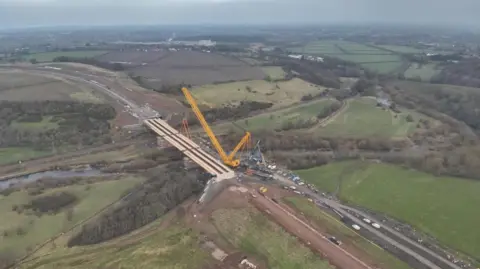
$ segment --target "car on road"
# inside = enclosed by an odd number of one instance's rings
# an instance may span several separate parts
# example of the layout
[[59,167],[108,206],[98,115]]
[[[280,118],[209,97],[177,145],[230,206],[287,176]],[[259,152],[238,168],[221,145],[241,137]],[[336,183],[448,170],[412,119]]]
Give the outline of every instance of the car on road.
[[334,237],[332,236],[333,237],[329,237],[328,239],[335,244],[339,246],[342,244],[341,241],[340,241]]
[[382,228],[381,227],[380,225],[376,223],[372,223],[372,226],[378,229]]
[[360,231],[360,226],[356,225],[358,224],[354,224],[353,223],[352,228],[358,231],[359,229]]
[[368,218],[363,218],[363,221],[369,224],[371,223],[371,220],[367,219]]

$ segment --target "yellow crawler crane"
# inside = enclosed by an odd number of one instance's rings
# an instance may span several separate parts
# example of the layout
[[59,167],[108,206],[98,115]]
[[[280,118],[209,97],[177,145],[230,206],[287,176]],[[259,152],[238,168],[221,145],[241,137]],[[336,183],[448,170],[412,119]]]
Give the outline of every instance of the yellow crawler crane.
[[226,154],[224,150],[221,146],[215,135],[206,121],[197,104],[195,100],[187,88],[184,87],[181,89],[192,109],[204,130],[207,134],[211,142],[220,156],[225,165],[234,168],[238,167],[240,164],[240,160],[235,157],[236,153],[241,149],[245,149],[250,141],[251,133],[247,131],[241,140],[229,155]]

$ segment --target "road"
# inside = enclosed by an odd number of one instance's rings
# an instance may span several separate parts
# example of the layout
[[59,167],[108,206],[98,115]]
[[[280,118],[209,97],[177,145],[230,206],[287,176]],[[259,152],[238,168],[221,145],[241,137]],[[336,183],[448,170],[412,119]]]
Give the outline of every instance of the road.
[[140,120],[146,120],[144,119],[159,117],[162,113],[168,114],[168,111],[163,111],[159,112],[147,107],[141,106],[126,97],[111,89],[109,85],[115,84],[115,87],[121,87],[125,91],[129,91],[128,89],[105,78],[96,75],[83,73],[78,71],[71,71],[67,69],[49,69],[42,66],[15,66],[11,68],[28,71],[34,73],[59,76],[67,79],[87,84],[101,90],[105,94],[127,107],[130,114]]
[[[429,268],[434,269],[463,269],[444,258],[392,229],[385,227],[385,230],[392,234],[403,241],[429,255],[428,259],[401,243],[397,241],[378,230],[365,223],[354,215],[346,210],[359,213],[358,210],[348,207],[339,203],[316,194],[306,187],[297,186],[297,188],[320,201],[325,203],[345,216],[353,220],[360,226],[384,240],[395,247],[401,250]],[[158,111],[153,111],[145,110],[134,102],[112,90],[107,86],[113,82],[95,75],[69,71],[65,70],[45,69],[45,67],[13,67],[17,69],[32,71],[45,74],[52,74],[64,77],[68,79],[89,84],[101,90],[114,99],[133,109],[130,114],[139,119],[145,119],[158,116]],[[372,219],[371,217],[362,212],[360,214]],[[293,185],[288,179],[284,179],[288,184]],[[441,267],[435,264],[443,264]],[[117,88],[119,85],[115,85]]]
[[325,257],[331,263],[338,268],[345,269],[372,269],[372,268],[342,248],[329,241],[326,237],[321,234],[308,224],[301,220],[278,204],[268,198],[258,194],[253,194],[256,196],[252,199],[252,203],[258,208],[274,219],[279,224],[306,244],[314,251]]
[[[307,194],[334,209],[344,216],[354,221],[356,224],[395,247],[424,265],[428,268],[435,269],[462,269],[462,268],[454,264],[438,254],[428,249],[407,237],[388,227],[382,226],[385,230],[394,235],[397,239],[389,236],[377,229],[366,223],[360,218],[347,211],[355,212],[361,216],[367,217],[374,222],[381,223],[365,213],[353,208],[344,205],[336,201],[324,197],[315,193],[305,186],[299,186],[284,177],[276,175],[275,177],[287,185],[296,186],[298,190]],[[424,255],[419,254],[415,249],[420,250]]]

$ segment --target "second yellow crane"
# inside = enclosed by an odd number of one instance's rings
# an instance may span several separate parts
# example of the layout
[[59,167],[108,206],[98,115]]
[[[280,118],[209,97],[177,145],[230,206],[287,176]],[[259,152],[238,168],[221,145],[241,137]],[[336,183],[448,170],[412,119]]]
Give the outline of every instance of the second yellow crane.
[[217,139],[215,135],[206,121],[197,104],[195,100],[187,88],[184,87],[181,89],[193,111],[209,138],[211,142],[220,156],[223,162],[228,166],[235,168],[240,165],[240,160],[235,156],[238,151],[245,148],[250,141],[251,133],[247,131],[241,140],[231,152],[227,155]]

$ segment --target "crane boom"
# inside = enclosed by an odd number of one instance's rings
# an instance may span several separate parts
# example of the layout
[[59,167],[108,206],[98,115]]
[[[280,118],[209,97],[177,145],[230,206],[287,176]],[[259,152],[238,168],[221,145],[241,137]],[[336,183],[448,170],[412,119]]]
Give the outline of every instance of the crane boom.
[[184,87],[181,89],[188,102],[191,106],[194,113],[202,126],[204,130],[207,134],[211,142],[220,156],[223,162],[228,166],[235,167],[239,166],[240,162],[238,159],[234,159],[236,153],[247,144],[250,139],[251,135],[248,131],[231,153],[227,156],[224,150],[221,146],[215,135],[206,121],[197,104],[195,100],[187,88]]

